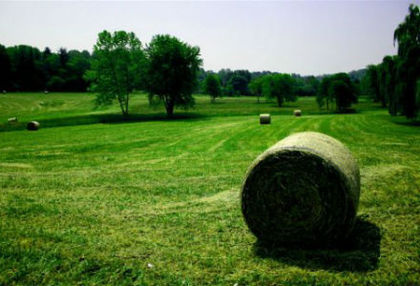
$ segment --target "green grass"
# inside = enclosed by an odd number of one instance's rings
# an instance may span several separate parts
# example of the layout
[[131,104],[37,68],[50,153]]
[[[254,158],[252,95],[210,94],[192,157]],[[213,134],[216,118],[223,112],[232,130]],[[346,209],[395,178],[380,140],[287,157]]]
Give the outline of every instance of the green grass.
[[[0,220],[0,285],[235,285],[385,285],[418,285],[420,278],[420,129],[400,118],[394,119],[376,105],[363,101],[355,106],[357,113],[340,115],[319,111],[313,98],[303,98],[280,109],[270,102],[256,103],[256,98],[226,98],[210,105],[208,97],[198,97],[196,107],[190,111],[177,110],[178,119],[165,120],[163,107],[149,108],[144,94],[133,97],[131,121],[122,122],[117,106],[93,110],[92,96],[84,94],[0,94]],[[347,249],[314,250],[270,249],[258,244],[245,225],[240,210],[239,191],[246,169],[261,152],[289,134],[305,130],[319,131],[335,137],[347,145],[358,161],[361,169],[362,185],[359,212],[360,218]],[[22,130],[29,119],[41,121],[41,129],[36,132]],[[273,113],[272,125],[258,125],[258,113]],[[302,109],[303,116],[297,119],[291,115],[294,108]],[[8,126],[7,118],[17,116],[20,123]]]

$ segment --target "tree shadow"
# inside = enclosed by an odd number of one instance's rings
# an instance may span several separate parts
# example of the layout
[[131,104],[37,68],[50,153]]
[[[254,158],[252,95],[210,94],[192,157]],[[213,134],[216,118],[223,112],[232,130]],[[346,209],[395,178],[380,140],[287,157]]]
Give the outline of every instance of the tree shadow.
[[408,119],[405,117],[401,116],[397,116],[395,117],[391,117],[391,122],[392,122],[398,125],[407,126],[413,126],[417,127],[420,126],[420,119]]
[[328,248],[309,249],[287,248],[266,244],[258,240],[254,246],[254,251],[256,255],[265,258],[270,258],[287,264],[315,270],[320,269],[332,271],[336,271],[365,272],[377,269],[380,255],[380,247],[381,235],[380,230],[375,224],[371,223],[364,218],[358,217],[354,228],[348,239]]
[[[134,114],[124,117],[120,114],[93,114],[73,116],[62,117],[42,119],[38,119],[34,118],[34,120],[39,122],[41,129],[45,128],[58,127],[71,126],[95,124],[99,123],[108,124],[131,123],[157,121],[182,121],[201,120],[207,117],[206,115],[195,113],[179,113],[175,114],[170,118],[167,117],[166,113],[160,113],[156,114],[146,114],[142,115],[138,114]],[[0,124],[0,132],[22,130],[26,129],[27,122],[19,122],[12,124]]]

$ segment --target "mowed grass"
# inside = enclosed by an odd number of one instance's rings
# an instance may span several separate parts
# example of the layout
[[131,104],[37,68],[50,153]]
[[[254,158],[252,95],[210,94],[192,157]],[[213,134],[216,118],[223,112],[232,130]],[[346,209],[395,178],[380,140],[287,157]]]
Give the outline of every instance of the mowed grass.
[[[256,103],[256,98],[224,98],[211,105],[208,97],[198,96],[196,108],[188,111],[176,110],[178,117],[173,120],[165,120],[163,107],[149,108],[145,95],[139,94],[133,98],[130,121],[122,122],[117,106],[93,109],[93,96],[86,94],[0,94],[0,243],[0,285],[309,285],[420,285],[420,129],[401,118],[394,119],[376,105],[363,100],[356,107],[357,113],[340,115],[318,110],[314,98],[302,98],[279,109],[273,102]],[[362,181],[358,223],[347,248],[323,250],[269,249],[260,246],[245,224],[241,214],[239,195],[242,180],[249,165],[264,150],[291,133],[308,130],[323,132],[340,140],[349,147],[359,163]],[[273,113],[272,125],[258,125],[258,113]],[[25,121],[39,120],[42,128],[36,132],[24,131]],[[298,119],[291,115],[295,108],[301,109],[304,115]],[[17,116],[20,123],[8,126],[7,118]]]

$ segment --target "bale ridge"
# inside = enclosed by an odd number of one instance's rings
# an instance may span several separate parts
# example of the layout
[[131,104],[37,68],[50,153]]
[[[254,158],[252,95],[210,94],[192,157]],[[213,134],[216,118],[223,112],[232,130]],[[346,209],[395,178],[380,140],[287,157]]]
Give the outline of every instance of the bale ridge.
[[271,115],[269,114],[260,114],[260,124],[270,124],[271,122]]
[[253,163],[248,171],[242,187],[241,201],[243,214],[247,224],[250,229],[260,241],[289,246],[308,247],[325,245],[347,237],[354,226],[360,193],[360,180],[359,169],[355,160],[348,149],[336,139],[320,133],[312,132],[304,132],[294,134],[280,141],[260,155]]

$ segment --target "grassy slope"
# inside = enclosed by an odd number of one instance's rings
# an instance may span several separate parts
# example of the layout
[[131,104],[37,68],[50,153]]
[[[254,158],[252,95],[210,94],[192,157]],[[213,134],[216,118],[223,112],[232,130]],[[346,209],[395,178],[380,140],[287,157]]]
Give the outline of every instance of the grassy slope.
[[[420,276],[419,249],[420,129],[391,119],[386,112],[366,102],[356,107],[361,113],[344,115],[320,114],[312,98],[304,99],[280,109],[272,103],[256,104],[254,98],[223,99],[212,106],[206,97],[199,97],[196,109],[183,113],[184,118],[171,121],[159,120],[163,113],[163,108],[149,109],[143,95],[135,96],[132,109],[137,115],[132,122],[118,123],[118,107],[92,111],[91,97],[81,94],[12,94],[0,96],[0,122],[5,122],[9,116],[18,116],[21,122],[38,119],[44,128],[37,132],[15,130],[24,126],[0,126],[0,149],[0,285],[27,284],[100,284],[131,285],[240,285],[373,284],[409,285],[418,283]],[[242,179],[247,168],[257,155],[288,134],[307,130],[319,131],[334,136],[349,147],[361,165],[362,191],[359,213],[362,219],[358,223],[350,249],[308,251],[284,249],[268,249],[258,246],[244,223],[241,215],[238,196]],[[274,114],[271,126],[259,126],[257,115],[260,111]],[[289,114],[297,107],[303,110],[304,117],[295,118]],[[106,124],[87,124],[96,122],[113,122]]]

